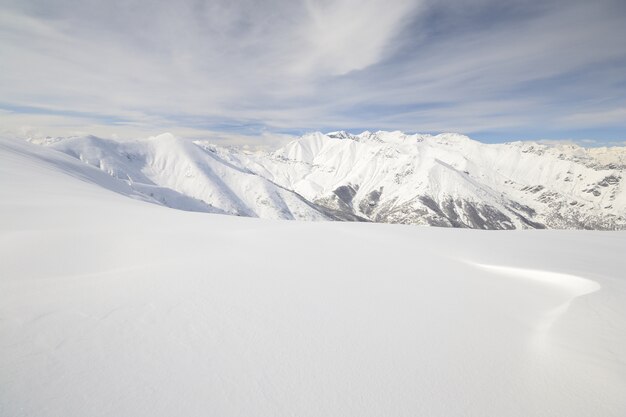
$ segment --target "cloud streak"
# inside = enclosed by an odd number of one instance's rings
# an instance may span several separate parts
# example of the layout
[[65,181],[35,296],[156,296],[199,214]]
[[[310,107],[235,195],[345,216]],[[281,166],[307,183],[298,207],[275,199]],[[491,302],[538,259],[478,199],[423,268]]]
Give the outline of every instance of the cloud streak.
[[130,136],[162,130],[199,137],[223,130],[245,135],[266,132],[298,133],[315,129],[401,129],[411,131],[455,131],[504,140],[522,135],[545,138],[575,135],[574,128],[587,138],[592,128],[604,139],[625,139],[626,121],[622,116],[626,98],[625,8],[619,1],[577,2],[548,1],[543,3],[448,0],[397,0],[247,1],[157,1],[137,0],[85,1],[0,0],[0,109],[0,123],[5,131],[30,129],[104,132]]

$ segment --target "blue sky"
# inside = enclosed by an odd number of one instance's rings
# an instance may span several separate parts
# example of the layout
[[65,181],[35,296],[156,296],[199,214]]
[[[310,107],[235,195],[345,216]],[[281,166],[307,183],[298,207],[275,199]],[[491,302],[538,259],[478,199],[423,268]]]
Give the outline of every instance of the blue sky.
[[316,130],[399,130],[424,133],[459,132],[489,143],[516,140],[572,140],[589,145],[622,144],[626,141],[626,8],[624,0],[570,1],[420,0],[227,1],[69,0],[0,0],[0,132],[4,134],[37,135],[94,134],[104,136],[143,136],[169,131],[180,136],[258,141]]

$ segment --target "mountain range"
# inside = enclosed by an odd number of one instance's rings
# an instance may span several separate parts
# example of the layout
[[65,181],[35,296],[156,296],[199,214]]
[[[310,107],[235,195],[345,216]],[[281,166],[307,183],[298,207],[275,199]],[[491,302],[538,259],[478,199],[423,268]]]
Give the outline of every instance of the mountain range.
[[69,155],[105,172],[121,183],[128,195],[177,209],[273,219],[362,221],[484,229],[584,229],[613,230],[626,228],[626,198],[624,174],[626,167],[626,147],[586,148],[569,144],[552,145],[529,142],[513,142],[501,144],[484,144],[459,134],[407,134],[400,132],[366,132],[356,134],[340,132],[307,134],[274,151],[215,145],[207,141],[192,141],[165,134],[138,140],[118,140],[93,137],[45,138],[31,141]]

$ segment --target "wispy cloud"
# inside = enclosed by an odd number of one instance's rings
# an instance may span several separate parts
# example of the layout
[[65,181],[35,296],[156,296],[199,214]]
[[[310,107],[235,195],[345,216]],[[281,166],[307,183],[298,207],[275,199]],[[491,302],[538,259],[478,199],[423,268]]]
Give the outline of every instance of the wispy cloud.
[[295,38],[302,43],[291,67],[298,73],[313,75],[343,75],[356,70],[361,70],[380,61],[382,57],[392,55],[394,47],[391,41],[411,21],[419,6],[418,2],[410,0],[397,0],[391,6],[388,2],[377,0],[347,0],[339,1],[331,0],[317,1],[307,0],[305,4],[306,14],[302,24],[297,26]]
[[591,2],[554,0],[545,2],[478,0],[401,0],[211,1],[83,0],[0,0],[0,101],[2,130],[28,129],[137,135],[166,130],[179,134],[199,136],[218,131],[246,136],[264,132],[296,133],[317,129],[401,129],[411,131],[458,131],[470,134],[507,137],[527,134],[534,138],[563,137],[572,129],[596,129],[607,137],[626,130],[626,118],[623,113],[626,94],[625,5],[617,0]]
[[620,108],[610,109],[601,111],[597,111],[576,113],[566,116],[561,120],[565,123],[571,124],[575,126],[600,126],[611,125],[624,126],[626,119],[626,107],[622,107]]

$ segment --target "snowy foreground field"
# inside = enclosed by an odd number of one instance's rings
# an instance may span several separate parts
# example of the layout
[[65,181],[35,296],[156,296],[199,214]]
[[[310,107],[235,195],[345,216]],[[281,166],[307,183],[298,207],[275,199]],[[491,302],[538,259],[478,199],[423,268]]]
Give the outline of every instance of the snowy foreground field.
[[544,231],[493,232],[355,223],[271,221],[173,210],[144,201],[103,172],[54,150],[16,141],[1,140],[0,153],[0,416],[118,416],[626,416],[626,232]]

